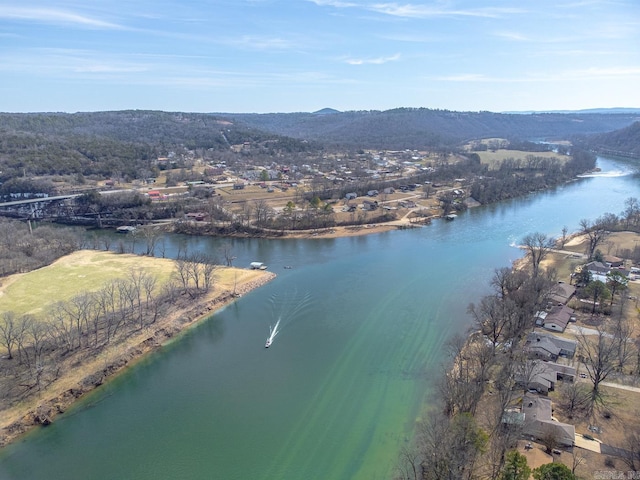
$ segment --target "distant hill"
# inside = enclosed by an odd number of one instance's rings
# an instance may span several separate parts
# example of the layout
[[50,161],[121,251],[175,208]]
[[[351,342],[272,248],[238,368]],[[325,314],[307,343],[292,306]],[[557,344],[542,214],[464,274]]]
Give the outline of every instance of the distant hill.
[[150,170],[153,160],[170,152],[196,149],[219,152],[218,156],[228,154],[231,145],[251,144],[253,154],[273,155],[283,153],[305,152],[319,148],[315,144],[265,131],[207,114],[176,113],[132,110],[128,111],[78,113],[38,113],[28,114],[0,113],[0,182],[27,172],[32,175],[73,174],[108,176],[121,175],[137,178]]
[[[587,141],[589,135],[621,130],[640,120],[640,113],[505,114],[486,112],[460,112],[441,110],[402,108],[385,111],[355,111],[341,112],[328,107],[313,113],[249,114],[209,114],[132,110],[107,112],[67,113],[0,113],[0,182],[20,175],[77,175],[107,177],[115,175],[136,178],[149,175],[154,159],[172,152],[183,153],[187,150],[197,150],[211,158],[234,160],[238,156],[254,159],[302,159],[306,154],[328,149],[379,149],[400,150],[407,149],[454,150],[463,142],[473,139],[499,137],[514,140],[554,140],[580,137]],[[632,132],[622,132],[614,136],[594,137],[593,141],[609,148],[635,152]],[[231,152],[231,145],[246,145],[241,152]]]
[[313,113],[316,115],[322,115],[331,114],[340,113],[340,111],[330,108],[324,108]]
[[253,128],[296,138],[320,141],[325,144],[369,148],[403,149],[444,148],[470,139],[496,137],[523,139],[554,139],[612,131],[625,127],[640,119],[640,113],[576,113],[570,114],[550,113],[528,114],[506,114],[486,112],[460,112],[419,108],[400,108],[386,111],[359,111],[337,112],[327,115],[319,115],[312,113],[237,114],[217,114],[223,117]]
[[640,158],[640,120],[629,126],[622,129],[611,132],[589,136],[586,140],[587,145],[594,150],[604,153],[623,156],[631,156],[636,158]]
[[538,111],[513,111],[501,112],[507,114],[529,114],[550,113],[573,114],[631,114],[640,115],[640,108],[627,108],[618,107],[614,108],[596,108],[592,109],[570,110],[560,110]]

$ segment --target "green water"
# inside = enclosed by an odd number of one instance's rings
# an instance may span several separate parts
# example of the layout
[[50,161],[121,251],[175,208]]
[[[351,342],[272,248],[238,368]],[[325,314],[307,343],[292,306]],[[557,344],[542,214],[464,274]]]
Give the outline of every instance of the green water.
[[[565,224],[576,229],[580,218],[593,218],[607,211],[621,212],[625,198],[639,195],[638,181],[628,164],[601,160],[604,174],[571,184],[555,191],[467,212],[453,222],[438,222],[423,229],[333,240],[233,241],[240,266],[255,260],[267,263],[279,276],[272,282],[237,301],[109,385],[102,387],[53,424],[0,451],[0,479],[363,479],[392,479],[401,447],[410,442],[425,399],[441,366],[442,344],[455,332],[464,333],[469,324],[465,307],[487,292],[487,281],[496,267],[506,266],[521,253],[510,245],[534,230],[557,235]],[[169,251],[186,241],[191,249],[215,249],[218,239],[169,238]],[[280,317],[281,330],[270,349],[263,348],[269,329]]]

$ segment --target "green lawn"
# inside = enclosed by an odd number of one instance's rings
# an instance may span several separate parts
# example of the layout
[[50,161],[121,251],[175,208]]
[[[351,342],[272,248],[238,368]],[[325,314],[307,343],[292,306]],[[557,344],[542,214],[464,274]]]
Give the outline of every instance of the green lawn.
[[82,292],[98,290],[110,280],[127,277],[133,269],[141,269],[158,277],[156,288],[167,281],[175,268],[172,260],[126,254],[117,254],[110,252],[87,250],[82,250],[62,258],[53,264],[31,272],[0,279],[0,313],[11,310],[17,314],[40,314],[49,306],[61,300],[67,300]]

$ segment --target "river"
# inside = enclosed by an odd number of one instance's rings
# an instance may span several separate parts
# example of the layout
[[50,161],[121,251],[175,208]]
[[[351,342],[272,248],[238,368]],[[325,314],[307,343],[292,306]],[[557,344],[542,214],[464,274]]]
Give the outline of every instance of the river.
[[[522,255],[513,245],[528,233],[537,231],[558,237],[564,225],[575,231],[581,218],[593,219],[605,212],[621,213],[626,198],[640,195],[639,181],[631,162],[599,158],[601,172],[550,191],[465,212],[452,222],[437,221],[425,228],[338,239],[292,240],[245,239],[232,241],[236,266],[247,266],[252,261],[264,261],[278,276],[274,281],[238,300],[159,352],[89,396],[47,428],[37,430],[0,452],[0,478],[5,479],[248,479],[299,480],[392,479],[401,448],[410,443],[423,406],[442,364],[443,343],[455,332],[465,333],[470,323],[466,306],[488,292],[488,282],[495,268],[506,266]],[[179,249],[216,251],[222,239],[175,237],[166,239],[166,254],[174,254]],[[270,329],[280,319],[280,329],[270,349],[263,348]]]

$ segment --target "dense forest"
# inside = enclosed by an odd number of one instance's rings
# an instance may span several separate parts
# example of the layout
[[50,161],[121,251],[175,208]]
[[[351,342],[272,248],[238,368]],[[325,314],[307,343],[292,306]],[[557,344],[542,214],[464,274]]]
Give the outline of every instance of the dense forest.
[[154,159],[173,153],[198,150],[204,155],[230,156],[231,145],[251,145],[251,157],[277,158],[279,162],[290,162],[292,158],[298,160],[308,153],[318,154],[327,149],[419,149],[451,151],[463,142],[472,139],[496,137],[507,138],[513,143],[525,140],[566,138],[571,136],[599,134],[629,127],[615,135],[594,137],[594,144],[617,150],[638,151],[638,126],[628,126],[640,118],[636,113],[508,114],[401,108],[387,111],[365,111],[343,112],[327,110],[316,113],[260,114],[214,114],[176,113],[153,111],[123,111],[68,114],[64,113],[0,114],[0,182],[17,176],[68,175],[85,176],[143,178],[151,173]]
[[583,143],[591,149],[599,152],[640,158],[640,120],[629,126],[612,132],[597,134],[584,138],[579,139],[579,143]]
[[153,160],[160,156],[165,156],[172,152],[195,150],[218,152],[228,152],[231,146],[249,142],[258,152],[274,156],[288,153],[318,150],[318,145],[245,126],[239,126],[211,115],[149,111],[121,111],[71,114],[53,113],[31,114],[0,114],[0,182],[16,176],[33,175],[78,175],[108,178],[112,176],[138,178],[150,175]]
[[433,149],[457,144],[471,139],[497,137],[512,139],[557,139],[579,134],[586,135],[620,129],[640,119],[640,115],[631,112],[618,114],[584,113],[564,114],[560,113],[506,114],[487,112],[460,112],[419,108],[399,108],[386,111],[361,111],[339,112],[328,109],[315,113],[261,114],[219,114],[225,117],[255,128],[293,137],[317,140],[329,144],[386,149]]

